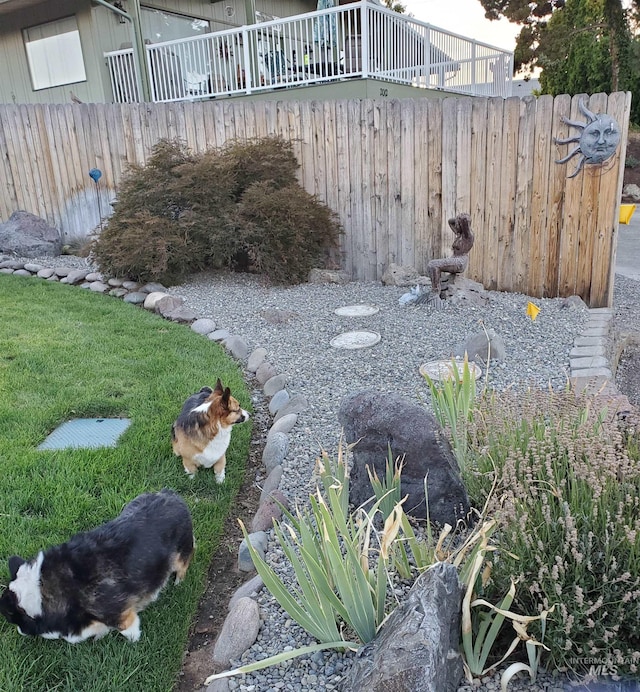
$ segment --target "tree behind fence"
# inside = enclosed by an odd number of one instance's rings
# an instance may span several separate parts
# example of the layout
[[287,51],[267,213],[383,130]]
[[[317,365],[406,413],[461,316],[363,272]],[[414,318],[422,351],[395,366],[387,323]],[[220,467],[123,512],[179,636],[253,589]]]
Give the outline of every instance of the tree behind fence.
[[[446,219],[462,212],[470,212],[476,239],[467,275],[493,290],[517,291],[540,298],[579,294],[592,308],[611,304],[617,225],[630,105],[630,93],[608,95],[511,98],[471,98],[257,102],[239,101],[157,104],[0,105],[0,219],[20,208],[44,217],[67,237],[88,235],[107,216],[128,163],[143,164],[159,138],[182,138],[195,152],[219,146],[232,139],[279,135],[292,142],[301,167],[298,175],[304,187],[327,203],[339,215],[345,230],[342,245],[345,269],[357,280],[379,280],[389,263],[411,265],[424,274],[430,259],[449,255],[453,238]],[[587,121],[578,106],[581,98],[591,112],[611,114],[622,127],[622,140],[615,156],[602,166],[585,165],[575,178],[567,178],[577,167],[578,155],[565,164],[555,163],[578,145],[558,145],[554,139],[582,134],[561,120]],[[94,166],[104,173],[96,186],[87,173]]]

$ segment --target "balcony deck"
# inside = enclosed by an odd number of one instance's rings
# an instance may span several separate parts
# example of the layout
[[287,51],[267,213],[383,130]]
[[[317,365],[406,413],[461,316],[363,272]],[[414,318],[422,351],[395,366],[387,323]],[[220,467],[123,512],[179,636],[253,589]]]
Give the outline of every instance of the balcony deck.
[[[511,96],[513,56],[510,52],[437,28],[364,0],[352,4],[190,38],[147,45],[145,59],[153,103],[250,95],[278,89],[332,83],[349,79],[376,79],[422,89],[429,89],[476,96]],[[140,102],[140,78],[136,75],[133,48],[105,53],[110,75],[114,103]]]

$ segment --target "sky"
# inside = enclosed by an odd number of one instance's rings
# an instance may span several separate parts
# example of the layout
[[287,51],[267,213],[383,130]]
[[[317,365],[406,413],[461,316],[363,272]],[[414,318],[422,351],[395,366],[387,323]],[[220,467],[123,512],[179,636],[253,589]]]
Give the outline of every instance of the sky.
[[504,19],[497,21],[489,21],[484,16],[484,10],[479,0],[401,0],[407,9],[407,13],[411,13],[417,20],[426,22],[443,29],[501,48],[512,51],[515,47],[515,38],[521,27]]

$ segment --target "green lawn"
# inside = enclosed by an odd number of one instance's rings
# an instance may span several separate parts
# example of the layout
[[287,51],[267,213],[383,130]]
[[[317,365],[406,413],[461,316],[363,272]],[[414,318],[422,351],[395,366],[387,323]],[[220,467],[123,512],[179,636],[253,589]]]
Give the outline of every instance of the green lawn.
[[[30,559],[40,550],[117,516],[125,503],[140,493],[171,487],[183,496],[192,510],[197,549],[185,581],[176,588],[171,582],[157,601],[141,613],[142,638],[134,645],[115,632],[100,640],[78,644],[23,637],[1,618],[0,691],[9,692],[65,690],[70,692],[169,691],[174,685],[186,644],[189,627],[206,580],[208,566],[231,503],[242,481],[251,435],[250,423],[236,427],[227,457],[227,477],[223,486],[216,485],[213,472],[202,471],[190,481],[170,446],[170,428],[186,397],[206,384],[213,386],[218,376],[249,411],[250,398],[237,364],[219,346],[186,328],[118,300],[76,288],[37,279],[0,274],[0,586],[9,580],[7,558],[15,553]],[[36,452],[36,447],[59,424],[74,417],[129,417],[133,422],[114,449]]]

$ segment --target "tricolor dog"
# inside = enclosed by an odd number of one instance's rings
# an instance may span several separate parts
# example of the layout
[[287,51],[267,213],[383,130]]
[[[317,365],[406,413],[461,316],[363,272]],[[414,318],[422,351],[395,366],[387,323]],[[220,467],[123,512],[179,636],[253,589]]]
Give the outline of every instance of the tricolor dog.
[[36,557],[28,561],[16,556],[9,558],[10,583],[0,598],[0,612],[21,634],[78,643],[92,637],[100,638],[114,628],[133,643],[142,636],[138,612],[155,600],[173,573],[177,583],[184,578],[194,550],[192,522],[189,510],[182,498],[168,489],[158,493],[140,495],[127,504],[117,518],[87,532],[79,533],[66,542],[39,552]]
[[205,387],[187,399],[179,416],[172,426],[172,444],[175,455],[182,457],[183,465],[186,472],[192,479],[199,467],[214,468],[216,482],[223,483],[225,476],[226,452],[230,443],[232,426],[247,421],[250,416],[246,410],[242,409],[238,401],[232,396],[228,387],[224,389],[219,378],[215,388]]

